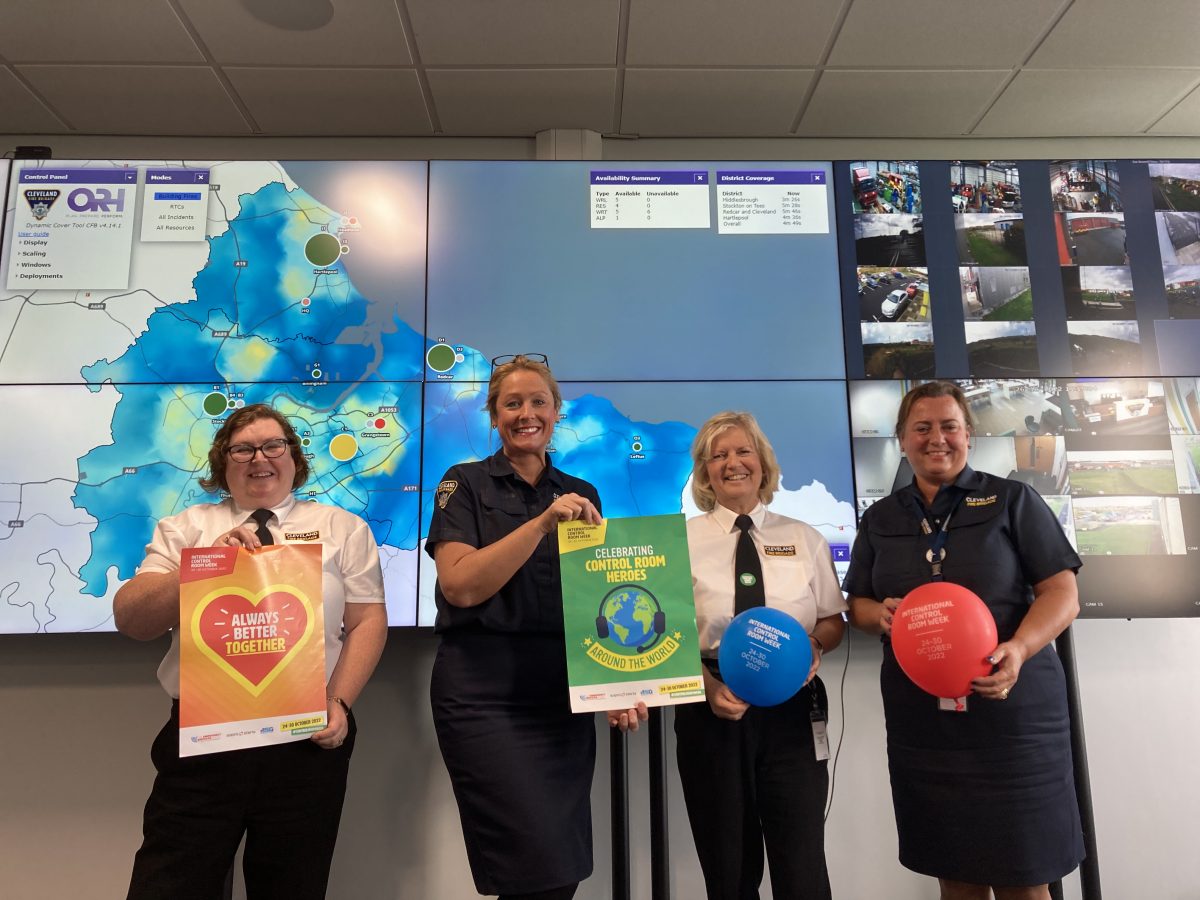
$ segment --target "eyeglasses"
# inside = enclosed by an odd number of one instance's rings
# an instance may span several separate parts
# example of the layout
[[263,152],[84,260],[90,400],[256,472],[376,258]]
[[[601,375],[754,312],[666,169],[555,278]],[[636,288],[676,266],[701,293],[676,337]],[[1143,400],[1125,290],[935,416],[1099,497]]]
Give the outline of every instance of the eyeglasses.
[[227,448],[226,452],[233,461],[243,463],[252,461],[260,450],[264,458],[271,459],[283,456],[293,442],[284,438],[278,438],[269,440],[260,445],[236,444]]
[[493,370],[498,367],[515,361],[519,358],[533,362],[549,365],[548,355],[538,353],[524,353],[522,354],[508,354],[497,356],[491,360],[491,367]]

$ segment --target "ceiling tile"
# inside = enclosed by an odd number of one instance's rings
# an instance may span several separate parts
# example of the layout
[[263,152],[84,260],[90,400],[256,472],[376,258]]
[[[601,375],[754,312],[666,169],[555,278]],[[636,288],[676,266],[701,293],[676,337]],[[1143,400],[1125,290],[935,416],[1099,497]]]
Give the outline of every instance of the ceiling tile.
[[[263,21],[249,12],[257,5],[249,0],[178,0],[214,59],[220,63],[251,65],[356,65],[361,66],[410,65],[412,61],[394,0],[338,0],[332,5],[333,17],[327,24],[312,30],[285,29]],[[270,5],[287,10],[291,5],[298,11],[314,6],[318,9],[331,0],[288,0]]]
[[1200,19],[1195,0],[1154,0],[1150,3],[1133,3],[1126,0],[1080,0],[1070,7],[1029,62],[1034,67],[1101,68],[1112,66],[1195,66],[1200,60]]
[[436,111],[445,134],[458,136],[487,135],[529,136],[550,128],[584,128],[604,133],[614,131],[615,71],[610,69],[462,70],[429,70],[428,77]]
[[973,134],[985,136],[1075,136],[1137,134],[1188,91],[1200,75],[1200,69],[1027,70],[1020,72],[989,111]]
[[1166,135],[1200,135],[1200,88],[1194,90],[1150,129],[1148,133]]
[[631,0],[626,61],[631,66],[671,65],[678,66],[813,66],[820,61],[843,0],[814,0],[801,4],[791,0],[749,0],[736,4],[718,0]]
[[430,65],[573,65],[582,66],[615,65],[620,5],[617,0],[413,0],[407,0],[418,55],[422,63]]
[[409,69],[333,69],[241,68],[229,67],[225,72],[260,129],[266,134],[293,135],[428,135],[433,132],[416,71]]
[[206,67],[140,66],[32,66],[17,66],[18,71],[66,120],[75,130],[97,134],[156,135],[238,135],[250,133],[247,123],[211,69]]
[[828,61],[829,65],[860,68],[918,66],[922,67],[953,66],[968,68],[1009,68],[1021,64],[1036,40],[1060,8],[1060,4],[1038,0],[1007,0],[999,5],[993,0],[907,0],[899,6],[892,0],[854,0]]
[[649,136],[787,136],[813,74],[812,70],[781,70],[627,69],[625,78],[620,128],[621,132]]
[[803,136],[851,137],[945,137],[965,134],[1010,72],[999,70],[949,70],[929,71],[903,70],[883,71],[826,70],[823,74],[796,133]]
[[8,68],[0,68],[0,124],[0,131],[11,134],[61,133],[68,129],[26,87]]
[[0,2],[0,54],[12,62],[120,62],[125,63],[202,62],[203,56],[167,0],[108,0],[84,4],[77,0],[39,0],[35,2]]

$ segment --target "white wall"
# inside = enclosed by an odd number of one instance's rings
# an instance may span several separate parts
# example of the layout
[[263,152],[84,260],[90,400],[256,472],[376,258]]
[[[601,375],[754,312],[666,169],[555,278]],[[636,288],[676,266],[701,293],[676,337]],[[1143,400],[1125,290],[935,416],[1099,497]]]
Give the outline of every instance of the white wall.
[[[153,675],[165,641],[143,645],[113,634],[0,636],[0,709],[5,710],[0,772],[0,896],[33,900],[123,897],[133,853],[140,842],[140,812],[154,775],[147,755],[151,739],[167,716],[168,704]],[[1077,622],[1075,636],[1092,777],[1102,881],[1107,897],[1119,900],[1197,900],[1200,896],[1200,855],[1194,850],[1200,794],[1194,761],[1199,743],[1200,619]],[[451,900],[474,897],[457,815],[432,731],[426,693],[436,638],[427,632],[395,630],[376,675],[357,707],[361,728],[329,895],[332,900]],[[827,850],[835,898],[909,900],[935,896],[930,882],[899,868],[887,777],[877,676],[880,648],[875,640],[855,635],[845,685],[846,733],[838,766],[834,807],[827,826]],[[687,900],[704,896],[673,763],[669,767],[673,897]],[[645,762],[645,734],[631,738],[635,900],[650,897]],[[597,873],[579,891],[579,900],[609,897],[607,736],[604,732],[594,786]],[[831,734],[841,727],[837,696],[844,657],[841,650],[826,659],[825,675],[834,707]],[[1067,898],[1080,897],[1077,877],[1065,882]]]

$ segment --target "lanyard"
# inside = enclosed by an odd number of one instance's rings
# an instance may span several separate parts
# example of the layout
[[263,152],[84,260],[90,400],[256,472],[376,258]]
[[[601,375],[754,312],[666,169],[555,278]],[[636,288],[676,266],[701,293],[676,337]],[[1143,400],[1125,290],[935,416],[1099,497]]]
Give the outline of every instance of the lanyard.
[[960,491],[958,497],[943,519],[940,528],[935,531],[931,525],[927,516],[922,509],[920,502],[914,498],[910,508],[919,520],[921,530],[929,545],[925,556],[931,567],[931,576],[934,581],[943,581],[942,564],[946,556],[945,544],[948,538],[948,530],[952,518],[966,496],[967,491]]

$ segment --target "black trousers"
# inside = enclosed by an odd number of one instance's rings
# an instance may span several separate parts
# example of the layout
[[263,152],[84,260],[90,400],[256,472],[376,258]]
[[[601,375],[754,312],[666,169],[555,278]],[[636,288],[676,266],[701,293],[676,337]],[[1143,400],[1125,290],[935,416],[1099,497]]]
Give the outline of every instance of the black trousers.
[[351,715],[349,736],[340,748],[325,751],[308,740],[180,759],[178,752],[179,731],[177,702],[170,718],[153,743],[150,755],[158,773],[144,811],[143,844],[136,854],[128,900],[218,900],[244,833],[246,840],[243,863],[248,899],[287,897],[291,900],[324,899],[339,824],[356,727]]
[[716,718],[705,701],[675,707],[678,766],[691,828],[705,881],[708,900],[758,900],[764,869],[764,844],[775,900],[827,900],[831,896],[824,851],[824,811],[828,788],[827,762],[815,759],[811,718],[815,692],[820,709],[828,709],[823,685],[816,679],[790,700],[776,707],[751,707],[738,723]]

